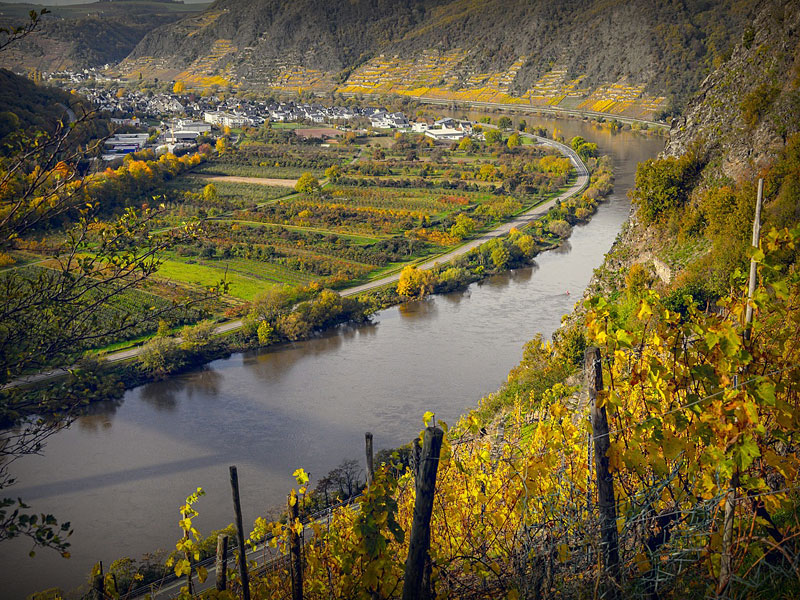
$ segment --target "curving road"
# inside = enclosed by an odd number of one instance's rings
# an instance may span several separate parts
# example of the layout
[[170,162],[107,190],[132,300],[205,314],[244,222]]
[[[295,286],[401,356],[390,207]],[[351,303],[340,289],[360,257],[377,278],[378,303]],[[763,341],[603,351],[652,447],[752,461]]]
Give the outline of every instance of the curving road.
[[[576,182],[569,188],[554,198],[541,204],[488,232],[476,238],[448,253],[417,265],[417,269],[426,270],[447,262],[462,255],[494,238],[503,236],[508,234],[512,228],[520,228],[544,216],[557,202],[566,200],[577,194],[587,186],[589,181],[589,173],[587,167],[573,149],[561,143],[528,134],[521,134],[542,144],[554,147],[570,158],[576,170],[578,176]],[[400,276],[400,272],[396,273],[362,285],[346,289],[341,292],[341,296],[353,296],[398,281]]]
[[[520,228],[544,216],[557,202],[566,200],[580,193],[589,183],[589,172],[585,164],[573,149],[566,145],[550,139],[523,133],[522,136],[534,139],[537,143],[555,148],[570,159],[576,169],[577,179],[575,183],[556,197],[535,207],[511,220],[447,253],[416,265],[418,269],[426,270],[447,262],[494,238],[508,234],[512,228]],[[69,373],[75,366],[57,368],[20,378],[5,385],[3,389],[35,383],[63,376]],[[400,271],[365,284],[345,289],[339,293],[343,296],[352,296],[399,281]],[[141,353],[143,347],[139,346],[106,355],[104,359],[110,362],[117,362],[133,358]],[[242,328],[242,319],[221,323],[215,330],[216,335]]]

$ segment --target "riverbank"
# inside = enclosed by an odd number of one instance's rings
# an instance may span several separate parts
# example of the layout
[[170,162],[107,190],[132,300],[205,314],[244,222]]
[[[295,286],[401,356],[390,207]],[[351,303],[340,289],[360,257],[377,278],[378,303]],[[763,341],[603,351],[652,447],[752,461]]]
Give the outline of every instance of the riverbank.
[[50,439],[43,456],[26,457],[14,465],[15,493],[28,500],[34,510],[70,520],[74,528],[70,561],[44,551],[29,560],[25,544],[10,543],[5,549],[8,567],[0,582],[11,598],[23,598],[33,590],[56,586],[68,591],[79,584],[97,559],[107,565],[120,556],[139,557],[155,548],[171,548],[180,533],[175,523],[184,497],[199,485],[208,492],[198,505],[197,528],[205,535],[231,521],[228,465],[238,464],[245,526],[269,506],[282,505],[298,465],[313,473],[312,484],[345,459],[363,457],[364,430],[374,432],[376,449],[401,445],[419,431],[421,414],[429,409],[451,424],[476,405],[476,399],[495,393],[521,358],[521,347],[539,332],[549,338],[575,303],[628,215],[627,191],[632,185],[636,163],[654,157],[663,145],[659,139],[597,131],[583,121],[558,123],[566,137],[595,135],[602,154],[613,154],[615,189],[588,224],[575,226],[570,239],[537,256],[533,265],[486,278],[462,291],[430,296],[376,313],[369,324],[337,327],[303,342],[291,342],[265,350],[234,354],[197,369],[127,391],[121,400],[97,403],[71,427]]
[[[494,239],[507,235],[514,229],[521,229],[538,220],[545,219],[551,210],[587,189],[590,183],[589,171],[583,160],[571,147],[557,141],[530,134],[521,134],[535,143],[551,147],[570,159],[574,169],[574,181],[568,188],[541,204],[446,253],[413,265],[418,270],[425,271],[433,269],[469,252]],[[201,349],[194,344],[192,353],[179,356],[167,356],[151,375],[163,376],[196,367],[222,355],[215,348],[220,344],[211,344],[207,333],[224,336],[241,329],[245,324],[244,320],[239,319],[218,324],[212,331],[204,330],[204,342],[207,347]],[[51,380],[73,375],[89,368],[96,371],[98,363],[90,357],[81,364],[48,370],[21,378],[5,386],[4,389],[22,386],[38,386]],[[399,281],[401,275],[399,270],[384,277],[340,291],[343,297],[357,296],[373,290],[379,290]],[[146,351],[145,344],[103,355],[98,357],[102,363],[118,363],[136,358]],[[379,302],[369,301],[365,310],[366,315],[397,303],[399,299],[388,300],[379,292]],[[485,273],[480,272],[477,277],[459,276],[460,281],[449,281],[446,291],[479,280]],[[583,207],[585,215],[578,217],[574,211],[565,215],[573,225],[594,213],[594,206]],[[603,189],[591,194],[591,200],[605,196],[611,190],[607,183],[601,183]],[[302,293],[292,296],[293,304],[308,299],[311,293]],[[286,337],[293,340],[307,338],[310,333],[317,332],[321,329],[315,324],[306,335]],[[150,381],[133,376],[134,385]],[[544,239],[539,248],[548,248],[550,243]],[[499,266],[499,270],[516,266],[512,263]],[[234,346],[229,352],[242,351],[242,347]],[[524,252],[529,260],[535,255],[530,251]],[[163,347],[157,350],[163,355],[168,348]],[[605,178],[610,181],[614,176],[609,172]],[[259,340],[262,346],[266,344],[266,337]],[[131,376],[123,374],[123,381],[129,380]],[[175,348],[170,348],[169,353],[175,355]],[[334,320],[333,325],[338,325],[342,320]],[[126,389],[132,384],[125,383]]]
[[[200,367],[212,361],[238,353],[277,347],[319,335],[326,330],[347,323],[365,323],[375,313],[410,299],[421,298],[429,294],[453,292],[506,271],[528,265],[542,252],[557,247],[567,239],[573,226],[587,222],[597,210],[597,202],[611,192],[613,176],[607,160],[600,160],[591,179],[584,163],[578,163],[585,169],[569,188],[552,199],[449,253],[410,268],[416,273],[427,272],[425,284],[402,292],[396,285],[408,270],[341,292],[323,292],[309,299],[286,296],[287,305],[279,308],[277,313],[267,317],[254,312],[247,318],[214,326],[210,324],[184,328],[180,337],[157,337],[142,346],[112,354],[101,361],[90,359],[65,371],[51,371],[25,383],[32,386],[30,395],[43,394],[58,397],[60,391],[77,386],[83,388],[83,403],[119,397],[126,390]],[[557,235],[548,230],[557,221],[569,226]],[[63,374],[69,379],[65,382],[49,386],[48,381]],[[580,201],[574,197],[583,191],[587,192]],[[265,323],[270,333],[264,334]],[[522,229],[533,224],[532,230]]]

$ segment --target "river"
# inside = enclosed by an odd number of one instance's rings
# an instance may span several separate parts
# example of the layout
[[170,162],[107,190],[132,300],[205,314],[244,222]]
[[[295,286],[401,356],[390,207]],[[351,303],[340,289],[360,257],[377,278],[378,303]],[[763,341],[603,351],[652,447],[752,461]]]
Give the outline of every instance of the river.
[[319,338],[266,352],[239,354],[178,377],[129,390],[120,402],[97,405],[92,413],[49,440],[42,456],[26,456],[11,466],[18,483],[7,491],[24,499],[34,509],[71,521],[75,531],[69,561],[46,549],[28,559],[29,542],[17,539],[0,545],[2,598],[23,598],[31,592],[57,586],[69,591],[85,581],[92,564],[101,559],[106,566],[121,556],[137,557],[156,548],[172,549],[180,534],[178,508],[199,485],[208,492],[197,504],[196,526],[204,535],[233,521],[227,466],[238,466],[245,527],[271,507],[283,504],[294,468],[303,467],[315,480],[348,458],[363,460],[364,431],[373,431],[376,449],[407,443],[422,427],[422,414],[429,409],[450,424],[503,383],[509,370],[520,361],[523,344],[539,332],[549,337],[579,298],[630,211],[627,195],[638,162],[655,156],[663,146],[663,138],[644,138],[625,132],[612,135],[583,122],[525,117],[528,122],[558,129],[568,139],[577,134],[598,144],[602,153],[613,155],[616,188],[589,224],[575,228],[568,244],[537,257],[536,264],[474,285],[463,291],[387,309],[376,315],[372,324],[338,329]]

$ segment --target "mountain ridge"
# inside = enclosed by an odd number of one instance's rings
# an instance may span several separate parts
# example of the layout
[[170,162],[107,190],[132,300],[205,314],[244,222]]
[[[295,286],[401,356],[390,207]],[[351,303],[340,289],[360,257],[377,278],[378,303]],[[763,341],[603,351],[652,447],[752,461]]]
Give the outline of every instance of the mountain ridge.
[[[216,83],[246,87],[418,95],[411,92],[417,87],[450,99],[466,99],[465,94],[504,95],[517,101],[575,107],[605,86],[609,90],[592,101],[613,100],[625,104],[648,97],[657,99],[650,113],[677,111],[716,62],[722,61],[739,37],[752,8],[751,3],[739,0],[711,0],[701,3],[686,3],[673,0],[574,0],[556,5],[542,0],[427,0],[322,2],[318,0],[301,0],[285,5],[277,0],[218,0],[202,14],[160,27],[144,37],[122,65],[122,73],[144,72],[146,76],[170,76],[200,85],[216,77]],[[400,61],[400,73],[393,80],[383,61]],[[630,88],[628,95],[614,93],[614,86]]]

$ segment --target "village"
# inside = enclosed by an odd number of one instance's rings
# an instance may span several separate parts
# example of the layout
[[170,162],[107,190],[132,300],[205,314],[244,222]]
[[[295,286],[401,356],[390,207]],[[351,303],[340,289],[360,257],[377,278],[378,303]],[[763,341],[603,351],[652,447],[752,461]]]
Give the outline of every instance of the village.
[[364,132],[368,128],[375,130],[396,130],[423,134],[437,142],[454,142],[473,133],[472,121],[447,118],[437,120],[420,117],[411,119],[402,112],[390,112],[385,108],[373,106],[327,106],[317,103],[305,103],[290,101],[251,100],[234,97],[222,98],[215,96],[197,97],[192,94],[162,93],[144,93],[137,90],[128,90],[123,94],[102,88],[82,87],[77,91],[91,102],[98,111],[111,115],[111,121],[126,131],[113,136],[105,142],[104,160],[111,161],[129,153],[151,148],[157,153],[187,151],[197,146],[198,140],[207,142],[208,136],[216,137],[211,128],[219,132],[247,127],[259,127],[266,123],[306,123],[310,125],[329,125],[336,128],[326,131],[326,135],[333,144],[349,130]]

